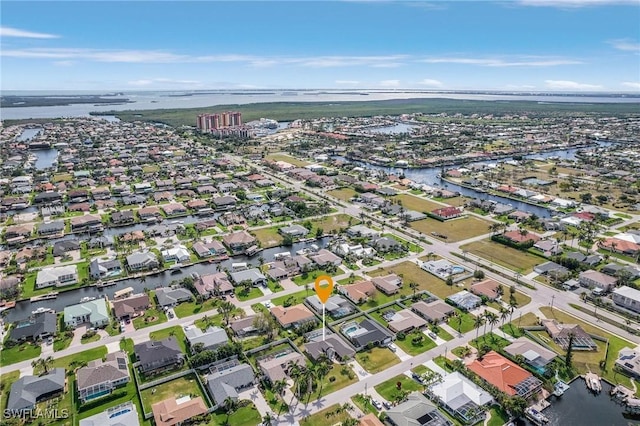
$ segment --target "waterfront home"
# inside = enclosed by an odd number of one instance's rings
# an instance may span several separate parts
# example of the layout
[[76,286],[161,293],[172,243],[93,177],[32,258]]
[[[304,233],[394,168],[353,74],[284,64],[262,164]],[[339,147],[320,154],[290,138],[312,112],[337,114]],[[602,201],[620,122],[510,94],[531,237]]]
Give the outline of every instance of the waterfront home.
[[316,312],[321,314],[324,310],[328,314],[335,319],[343,317],[355,312],[355,307],[340,295],[331,295],[324,304],[322,303],[317,295],[313,295],[305,298],[305,304],[315,310]]
[[287,349],[277,354],[268,355],[258,360],[258,366],[264,377],[272,383],[288,378],[289,372],[293,363],[301,367],[305,367],[308,359],[303,355],[291,349]]
[[149,296],[145,293],[132,295],[124,299],[111,301],[114,315],[118,320],[129,319],[143,314],[149,308],[150,304]]
[[66,255],[74,251],[79,251],[81,248],[80,242],[75,240],[64,240],[60,241],[57,241],[54,243],[52,253],[54,257],[61,257]]
[[443,408],[451,415],[463,421],[464,424],[473,424],[485,419],[485,408],[494,403],[494,400],[490,394],[459,372],[453,372],[442,376],[442,379],[431,386],[428,391],[429,395],[434,397],[441,402]]
[[411,305],[411,309],[417,314],[429,322],[435,324],[437,324],[445,320],[456,311],[454,308],[440,300],[436,300],[429,302],[419,301]]
[[526,364],[527,364],[538,371],[542,370],[557,357],[556,353],[544,347],[525,337],[521,337],[512,341],[512,343],[504,348],[505,352],[513,356],[522,355]]
[[155,295],[159,306],[163,307],[173,307],[182,302],[189,301],[193,300],[193,295],[187,288],[181,287],[162,287],[155,290]]
[[26,340],[37,341],[56,334],[57,328],[57,319],[55,311],[51,309],[43,309],[41,308],[33,313],[27,320],[14,323],[10,333],[10,339],[16,341]]
[[47,373],[39,376],[27,375],[21,377],[12,384],[9,393],[6,409],[11,410],[31,410],[35,409],[37,404],[63,394],[65,387],[65,382],[66,376],[64,368],[54,368]]
[[189,252],[185,246],[181,245],[176,246],[162,250],[161,253],[164,261],[169,261],[186,262],[190,260],[190,256]]
[[541,323],[554,342],[559,345],[562,349],[567,350],[568,348],[570,337],[573,336],[572,345],[572,350],[589,351],[594,351],[598,350],[597,344],[587,332],[583,330],[581,326],[577,324],[563,324],[559,323],[554,319],[542,319]]
[[33,224],[23,224],[19,225],[11,225],[6,228],[4,236],[7,241],[19,238],[22,240],[31,236],[35,225]]
[[386,295],[390,295],[394,294],[398,292],[402,285],[402,278],[395,274],[389,274],[384,276],[374,277],[371,281],[376,288],[381,291]]
[[355,304],[360,304],[368,301],[370,297],[375,295],[376,291],[374,284],[370,281],[361,281],[348,285],[340,285],[338,288],[338,292],[344,295]]
[[501,355],[494,351],[490,351],[481,358],[475,360],[466,367],[485,381],[510,396],[518,396],[528,399],[534,395],[538,394],[542,388],[542,382],[529,372]]
[[278,322],[283,328],[287,329],[292,327],[297,328],[310,322],[316,322],[317,318],[307,307],[302,304],[298,304],[289,307],[275,306],[270,309],[271,314],[275,317]]
[[122,211],[118,211],[111,213],[110,217],[111,221],[115,225],[125,225],[134,223],[135,219],[134,212],[131,210],[124,210]]
[[183,365],[184,361],[184,356],[174,336],[170,336],[161,340],[151,340],[134,345],[134,350],[136,358],[139,363],[138,369],[146,375],[158,374],[164,371],[175,369]]
[[130,254],[126,258],[127,263],[129,270],[133,272],[146,270],[150,270],[158,267],[159,263],[155,253],[151,252],[138,252]]
[[633,349],[626,347],[619,351],[618,357],[615,362],[615,366],[635,378],[640,378],[640,346]]
[[96,259],[92,260],[89,265],[89,273],[91,278],[95,280],[99,279],[118,275],[122,273],[122,266],[120,260],[116,258],[117,259],[107,259],[109,260]]
[[136,405],[130,401],[111,407],[99,413],[89,417],[79,420],[79,426],[140,426]]
[[219,211],[224,210],[228,210],[236,206],[238,200],[233,196],[226,196],[216,197],[212,200],[214,208]]
[[66,266],[44,268],[37,272],[35,287],[37,289],[54,286],[59,287],[76,284],[78,281],[78,274],[77,265],[68,265]]
[[68,306],[64,308],[64,322],[67,327],[74,328],[85,323],[89,323],[91,327],[105,327],[110,321],[109,313],[105,298],[99,298],[77,304]]
[[250,282],[252,286],[256,287],[261,286],[266,286],[267,282],[266,278],[258,268],[253,268],[229,273],[231,279],[236,286],[242,285],[246,282]]
[[151,206],[147,207],[141,208],[137,210],[138,216],[143,220],[156,219],[154,218],[160,217],[162,216],[159,207],[155,206]]
[[463,290],[450,296],[446,299],[459,308],[465,311],[469,311],[474,309],[481,305],[483,299],[465,290]]
[[309,259],[316,263],[320,268],[332,265],[337,267],[342,263],[342,259],[328,250],[324,249],[320,249],[316,254],[309,255]]
[[191,398],[191,396],[183,396],[178,399],[174,396],[152,405],[153,418],[156,426],[169,426],[189,424],[189,420],[197,416],[202,416],[208,412],[207,406],[202,397]]
[[492,301],[498,299],[501,295],[502,291],[502,287],[500,283],[490,278],[474,283],[470,287],[470,292],[478,296],[483,296]]
[[64,221],[58,220],[60,221],[44,222],[39,224],[37,229],[37,233],[42,236],[60,234],[64,233],[65,226]]
[[227,400],[237,401],[239,396],[238,393],[252,386],[256,383],[256,378],[253,370],[250,365],[237,363],[237,364],[229,367],[228,363],[218,370],[215,366],[211,368],[211,373],[205,376],[206,386],[216,406],[223,406]]
[[86,215],[73,217],[70,219],[71,231],[75,232],[87,230],[92,231],[102,230],[101,216],[88,214]]
[[598,271],[592,270],[587,270],[589,271],[584,271],[579,274],[579,281],[581,286],[589,288],[595,288],[599,289],[604,292],[608,292],[615,288],[617,282],[617,278],[610,276]]
[[170,204],[165,204],[160,206],[166,215],[168,217],[187,214],[187,208],[183,205],[180,203],[168,203]]
[[56,204],[62,202],[62,194],[55,192],[41,192],[36,195],[33,199],[33,204]]
[[350,237],[355,238],[368,238],[366,239],[376,238],[380,236],[380,232],[363,225],[354,225],[346,230],[346,234]]
[[209,242],[201,242],[199,241],[193,244],[192,248],[196,254],[200,258],[207,258],[213,256],[221,256],[227,254],[227,250],[221,242],[217,240],[213,240]]
[[84,403],[97,398],[111,394],[116,388],[124,385],[129,382],[130,378],[127,358],[129,357],[124,351],[117,351],[106,355],[105,360],[93,360],[88,362],[87,366],[81,368],[76,371],[76,384],[79,400]]
[[195,346],[201,344],[203,350],[214,350],[228,343],[229,341],[228,337],[224,329],[216,326],[212,326],[203,331],[198,326],[192,325],[183,326],[183,327],[187,342],[190,349],[193,354]]
[[288,236],[294,238],[301,238],[306,236],[309,232],[309,230],[303,226],[294,224],[294,225],[287,226],[279,228],[278,232],[284,236]]
[[223,241],[226,246],[230,249],[233,254],[237,254],[242,253],[252,246],[256,244],[256,239],[250,234],[246,231],[241,231],[235,232],[223,236]]
[[342,334],[349,339],[352,344],[358,351],[370,346],[381,346],[386,345],[392,342],[395,337],[391,333],[376,321],[366,318],[360,322],[350,321],[345,324],[341,325],[340,329]]
[[411,392],[403,402],[390,408],[386,412],[386,421],[392,426],[412,426],[416,425],[425,426],[435,425],[442,426],[450,426],[452,423],[447,420],[443,415],[438,412],[437,406],[419,392]]
[[621,286],[613,291],[612,296],[613,302],[617,305],[635,312],[640,313],[640,291],[636,289],[626,286]]

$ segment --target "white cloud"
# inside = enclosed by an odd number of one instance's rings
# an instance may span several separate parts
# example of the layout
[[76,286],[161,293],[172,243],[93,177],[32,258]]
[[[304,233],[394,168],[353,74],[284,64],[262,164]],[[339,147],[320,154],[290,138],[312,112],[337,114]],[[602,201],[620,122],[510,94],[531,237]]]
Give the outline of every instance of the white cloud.
[[421,60],[418,62],[433,63],[463,64],[492,67],[543,67],[568,65],[583,64],[579,60],[551,58],[529,57],[516,58],[509,60],[494,58],[474,58],[452,57],[438,57],[434,58],[429,58]]
[[622,86],[636,90],[640,90],[640,82],[624,82],[623,81]]
[[636,5],[640,4],[640,0],[520,0],[519,4],[526,6],[556,7],[563,8],[577,8],[593,6],[614,5]]
[[336,80],[335,83],[339,85],[356,85],[360,84],[360,81],[352,80]]
[[433,79],[424,79],[421,81],[417,83],[420,85],[430,87],[438,88],[442,88],[444,85],[441,81]]
[[547,88],[557,90],[598,90],[604,88],[600,85],[596,85],[564,80],[545,80]]
[[392,80],[384,80],[379,82],[379,86],[384,87],[390,88],[393,87],[399,87],[400,85],[400,80],[394,79],[390,79]]
[[154,85],[158,85],[165,86],[169,85],[176,86],[192,86],[201,85],[201,81],[191,80],[178,80],[166,78],[153,78],[149,79],[143,79],[128,81],[127,84],[131,86],[142,87],[146,87]]
[[627,39],[619,39],[617,40],[612,40],[607,43],[611,44],[617,50],[627,51],[640,52],[640,43]]
[[59,38],[60,36],[52,34],[34,32],[7,27],[2,26],[4,27],[0,27],[0,37],[12,37],[25,38],[48,39]]
[[536,86],[532,85],[520,85],[512,84],[508,84],[503,88],[506,90],[532,90],[536,88]]

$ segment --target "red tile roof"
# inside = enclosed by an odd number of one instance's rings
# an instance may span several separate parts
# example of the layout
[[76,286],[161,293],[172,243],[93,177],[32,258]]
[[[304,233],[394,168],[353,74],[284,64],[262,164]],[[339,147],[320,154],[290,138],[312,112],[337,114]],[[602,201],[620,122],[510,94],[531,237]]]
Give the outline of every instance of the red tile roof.
[[515,386],[533,375],[522,368],[494,351],[490,351],[480,360],[476,360],[467,366],[469,369],[488,382],[507,394],[512,396],[517,394]]

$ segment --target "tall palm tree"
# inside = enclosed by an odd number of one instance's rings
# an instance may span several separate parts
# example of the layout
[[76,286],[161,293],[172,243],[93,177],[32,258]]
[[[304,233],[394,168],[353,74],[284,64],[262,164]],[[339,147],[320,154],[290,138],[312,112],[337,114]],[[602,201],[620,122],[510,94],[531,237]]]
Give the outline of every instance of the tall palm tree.
[[313,369],[317,376],[320,385],[318,393],[320,395],[322,391],[323,384],[323,380],[332,369],[332,363],[326,355],[321,355],[318,359]]
[[479,336],[479,329],[484,323],[484,319],[482,315],[480,315],[476,317],[474,321],[474,326],[476,329],[476,341],[478,340]]
[[414,300],[416,296],[416,292],[419,286],[418,284],[414,282],[410,282],[409,286],[413,291],[413,298]]
[[500,310],[500,319],[502,323],[501,322],[501,327],[504,327],[504,323],[505,321],[509,316],[509,310],[501,307]]
[[235,305],[228,301],[224,300],[220,302],[218,306],[218,310],[222,315],[226,326],[228,326],[230,317],[232,313],[235,309]]
[[[499,317],[495,314],[493,312],[489,312],[486,318],[490,325],[491,325],[490,330],[490,332],[491,334],[494,327],[499,321]],[[492,337],[493,339],[493,334]]]

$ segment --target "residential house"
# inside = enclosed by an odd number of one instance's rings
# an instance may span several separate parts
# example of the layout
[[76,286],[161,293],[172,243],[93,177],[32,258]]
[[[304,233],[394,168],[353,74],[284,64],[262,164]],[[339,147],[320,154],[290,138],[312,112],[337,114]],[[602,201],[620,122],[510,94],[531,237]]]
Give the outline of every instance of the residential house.
[[589,271],[584,271],[579,274],[579,281],[581,286],[591,288],[595,288],[599,289],[604,292],[609,292],[614,289],[617,283],[617,277],[612,277],[601,272],[593,270],[587,270]]
[[433,217],[439,220],[443,221],[459,217],[462,215],[462,211],[456,207],[450,206],[436,209],[431,211],[430,214]]
[[44,236],[60,234],[64,233],[65,226],[64,221],[59,220],[61,221],[44,222],[39,225],[37,229],[37,234]]
[[114,276],[118,275],[122,273],[122,267],[121,263],[118,258],[107,260],[95,259],[90,262],[89,267],[89,273],[91,278],[95,280]]
[[34,311],[30,317],[27,320],[15,322],[11,329],[10,336],[11,340],[19,341],[26,340],[37,341],[47,337],[55,335],[57,330],[57,318],[54,310],[45,308],[41,308],[38,310]]
[[275,306],[270,309],[271,314],[275,317],[278,322],[283,328],[287,329],[292,327],[297,328],[307,323],[317,321],[316,317],[307,307],[302,304],[298,304],[289,307]]
[[556,353],[546,348],[523,336],[512,341],[512,343],[504,348],[505,352],[514,357],[520,355],[522,356],[527,364],[538,371],[542,370],[557,357]]
[[294,224],[295,225],[286,226],[279,229],[278,232],[284,236],[288,236],[294,238],[302,238],[306,236],[309,232],[309,230],[303,226]]
[[377,321],[367,318],[360,322],[350,321],[340,327],[343,335],[345,335],[357,350],[361,350],[368,346],[380,346],[388,344],[392,342],[394,337],[391,333],[377,322]]
[[134,345],[134,350],[139,366],[140,371],[146,375],[150,375],[173,369],[181,366],[184,362],[184,355],[181,350],[175,337],[171,336],[158,341],[152,340]]
[[256,383],[256,378],[253,370],[251,366],[247,364],[239,364],[239,363],[230,367],[218,369],[205,376],[206,385],[209,392],[213,399],[214,403],[218,406],[224,405],[228,399],[237,401],[239,396],[237,393],[252,386]]
[[640,346],[633,349],[626,347],[619,351],[618,357],[615,362],[615,367],[619,368],[622,371],[637,379],[640,378]]
[[562,249],[559,244],[557,240],[553,238],[546,239],[540,240],[535,243],[533,247],[538,250],[542,252],[546,257],[557,255],[562,253]]
[[217,240],[213,240],[209,242],[198,242],[194,243],[192,248],[196,254],[200,258],[207,258],[213,256],[227,256],[227,250],[221,242]]
[[159,306],[163,307],[173,307],[182,302],[189,301],[193,300],[193,294],[186,288],[177,286],[179,287],[163,287],[155,289],[155,295]]
[[305,304],[313,309],[318,313],[326,312],[330,316],[335,319],[341,318],[355,312],[355,307],[347,300],[340,295],[331,295],[324,304],[322,303],[317,295],[313,295],[305,298]]
[[80,242],[76,240],[64,240],[60,241],[56,241],[53,246],[53,257],[61,257],[66,255],[74,251],[80,250],[81,248]]
[[180,203],[168,203],[170,204],[165,204],[160,206],[161,208],[165,213],[167,217],[182,215],[186,215],[187,213],[187,208],[183,205]]
[[67,327],[74,328],[85,323],[89,323],[91,327],[105,327],[110,321],[109,313],[105,298],[96,298],[98,299],[88,301],[73,305],[68,306],[64,308],[64,322]]
[[386,422],[392,426],[450,426],[451,424],[438,410],[436,405],[429,400],[419,392],[412,392],[407,397],[405,401],[392,407],[386,411]]
[[168,261],[187,262],[190,260],[190,255],[188,250],[185,246],[181,245],[177,245],[177,246],[160,251],[164,261]]
[[227,210],[232,208],[236,206],[237,200],[235,197],[226,195],[228,196],[217,197],[213,198],[212,202],[216,210]]
[[156,426],[170,426],[188,424],[190,419],[206,414],[208,410],[207,406],[202,397],[191,398],[190,396],[185,396],[178,398],[174,396],[159,402],[152,405],[153,418]]
[[256,334],[259,330],[254,326],[257,315],[251,315],[246,317],[235,320],[230,323],[229,326],[235,335],[241,338]]
[[320,249],[317,253],[307,256],[320,267],[325,267],[331,265],[338,267],[342,263],[342,259],[334,254],[328,250],[324,249]]
[[388,328],[395,333],[407,333],[415,329],[420,329],[426,325],[427,321],[409,309],[404,309],[399,311],[395,311],[390,315],[386,315],[385,318],[388,323]]
[[250,234],[246,231],[240,231],[232,233],[223,236],[223,241],[226,246],[230,249],[233,254],[237,254],[245,252],[247,249],[256,244],[256,239]]
[[527,399],[540,392],[542,388],[542,382],[531,373],[494,351],[490,351],[481,358],[475,360],[471,363],[467,365],[467,368],[491,385],[495,386],[501,391],[510,396],[518,396]]
[[366,238],[368,239],[377,238],[381,235],[379,232],[366,226],[362,225],[354,225],[346,230],[347,235],[353,238]]
[[569,345],[569,341],[572,340],[572,350],[589,351],[594,351],[598,349],[597,345],[590,335],[578,324],[560,324],[554,319],[543,319],[541,321],[542,325],[553,340],[557,344],[563,349],[567,350]]
[[[564,254],[564,258],[576,260],[582,264],[592,267],[592,268],[598,265],[603,259],[603,257],[597,254],[586,255],[580,252],[568,252]],[[601,271],[606,273],[606,271]]]
[[111,394],[115,389],[129,382],[130,378],[127,358],[128,354],[123,351],[117,351],[106,355],[105,360],[92,360],[85,367],[79,368],[76,372],[76,384],[79,400],[83,403]]
[[77,232],[86,230],[91,231],[97,231],[102,229],[101,216],[88,214],[86,215],[73,217],[70,219],[71,231],[73,232]]
[[37,272],[35,287],[38,289],[53,286],[59,287],[76,284],[78,281],[78,276],[77,265],[68,265],[66,266],[44,268]]
[[347,285],[342,285],[338,287],[338,292],[344,295],[355,304],[360,304],[368,301],[371,296],[375,295],[376,289],[375,285],[370,281],[360,281],[353,284]]
[[441,403],[443,408],[451,415],[463,421],[464,424],[474,424],[479,421],[484,420],[486,415],[483,408],[495,403],[493,397],[485,390],[460,373],[456,371],[443,376],[441,381],[437,382],[429,388],[429,394],[435,396]]
[[374,286],[385,294],[390,295],[397,293],[402,285],[402,279],[398,275],[394,274],[389,274],[385,276],[375,277],[371,280]]
[[435,324],[439,323],[446,320],[451,315],[455,312],[454,308],[440,300],[436,300],[431,302],[419,301],[411,305],[411,309],[417,314],[429,322]]
[[515,230],[513,231],[509,231],[502,234],[503,237],[508,239],[517,244],[525,243],[530,241],[534,244],[542,238],[537,234],[525,230],[519,231],[521,230]]
[[115,225],[127,225],[131,224],[135,222],[135,218],[133,210],[124,210],[122,211],[117,211],[110,214],[111,222]]
[[229,339],[224,329],[212,326],[203,332],[197,325],[189,325],[187,326],[183,326],[184,332],[190,349],[193,353],[196,345],[202,344],[202,350],[214,350],[228,343]]
[[621,286],[613,291],[612,296],[613,302],[617,305],[630,310],[636,312],[640,313],[640,291],[636,289],[626,286]]
[[446,299],[448,300],[459,308],[466,311],[472,310],[481,305],[483,299],[465,290],[463,290],[450,296]]
[[228,279],[226,272],[219,272],[214,274],[207,274],[202,276],[194,281],[194,286],[199,295],[207,298],[214,296],[232,293],[234,288]]
[[273,383],[287,378],[292,365],[295,364],[301,367],[307,366],[306,365],[307,360],[305,356],[291,349],[289,349],[277,354],[279,356],[268,356],[259,360],[258,361],[258,367],[266,379]]
[[16,380],[11,386],[7,402],[6,409],[11,410],[31,410],[36,408],[36,404],[45,401],[62,394],[65,389],[65,380],[66,378],[65,369],[61,368],[54,368],[46,374],[38,376],[28,375],[22,377]]
[[569,274],[569,270],[563,266],[558,264],[550,261],[534,266],[534,272],[535,272],[541,275],[560,278],[565,276]]
[[483,296],[492,301],[497,299],[501,296],[502,288],[500,283],[492,279],[488,278],[479,282],[473,283],[470,288],[470,292],[478,296]]
[[133,402],[129,401],[109,408],[99,413],[89,417],[79,420],[79,426],[140,426],[136,405]]
[[245,270],[233,272],[229,274],[231,279],[236,286],[241,285],[247,281],[251,282],[251,285],[255,287],[260,286],[266,286],[267,282],[266,277],[261,273],[260,269],[256,268],[252,268]]
[[111,301],[114,315],[118,320],[129,319],[144,314],[145,310],[149,308],[150,304],[149,296],[145,293],[139,293],[141,294],[132,295],[124,299]]
[[355,350],[339,335],[328,330],[323,334],[320,330],[315,330],[304,336],[309,340],[304,346],[306,352],[313,361],[316,361],[323,356],[330,360],[334,361],[345,362],[355,356]]
[[156,255],[152,252],[137,252],[131,254],[127,256],[126,260],[130,271],[134,272],[136,271],[151,270],[159,267],[159,263]]

